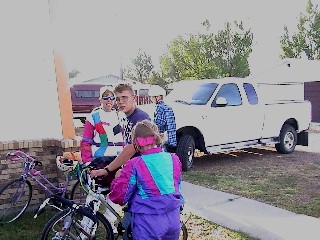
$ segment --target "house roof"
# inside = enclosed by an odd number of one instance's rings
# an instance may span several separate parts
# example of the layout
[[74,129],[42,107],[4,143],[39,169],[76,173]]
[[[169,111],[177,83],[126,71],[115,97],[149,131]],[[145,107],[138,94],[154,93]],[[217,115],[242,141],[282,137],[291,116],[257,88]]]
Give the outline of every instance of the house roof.
[[120,83],[131,83],[129,84],[134,85],[138,84],[139,85],[143,83],[138,82],[138,81],[127,78],[126,78],[122,80],[121,81],[120,77],[110,74],[108,74],[108,75],[95,78],[87,80],[82,81],[82,82],[76,84],[95,84],[112,85],[116,85]]
[[307,60],[301,59],[285,58],[277,65],[259,74],[247,77],[251,82],[264,83],[296,83],[311,82],[320,81],[320,60]]

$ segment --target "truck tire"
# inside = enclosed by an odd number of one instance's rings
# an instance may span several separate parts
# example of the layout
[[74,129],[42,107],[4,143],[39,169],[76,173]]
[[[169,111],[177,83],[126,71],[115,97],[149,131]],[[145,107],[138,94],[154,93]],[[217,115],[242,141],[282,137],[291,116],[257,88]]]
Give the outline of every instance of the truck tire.
[[288,154],[293,152],[297,143],[297,133],[295,129],[290,125],[286,124],[284,124],[280,132],[279,139],[279,143],[275,144],[275,147],[278,152],[284,154]]
[[189,135],[183,135],[180,139],[177,146],[177,149],[176,153],[180,160],[182,164],[182,170],[185,171],[189,171],[191,168],[192,167],[195,150],[195,142],[193,137]]

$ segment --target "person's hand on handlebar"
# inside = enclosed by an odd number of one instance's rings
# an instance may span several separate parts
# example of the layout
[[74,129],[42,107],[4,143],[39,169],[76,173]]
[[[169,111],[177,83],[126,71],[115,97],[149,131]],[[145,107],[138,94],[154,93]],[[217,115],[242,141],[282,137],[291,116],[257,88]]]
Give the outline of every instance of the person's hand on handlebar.
[[90,176],[91,178],[95,178],[101,176],[107,176],[108,174],[108,173],[105,169],[101,168],[103,169],[91,170],[90,172]]

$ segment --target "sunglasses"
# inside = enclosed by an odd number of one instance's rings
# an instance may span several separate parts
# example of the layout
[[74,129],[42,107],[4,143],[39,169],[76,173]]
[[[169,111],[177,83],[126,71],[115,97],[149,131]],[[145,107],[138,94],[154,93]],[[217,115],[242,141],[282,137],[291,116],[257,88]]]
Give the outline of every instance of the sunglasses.
[[102,99],[105,100],[111,100],[111,101],[115,100],[115,97],[113,96],[102,96]]

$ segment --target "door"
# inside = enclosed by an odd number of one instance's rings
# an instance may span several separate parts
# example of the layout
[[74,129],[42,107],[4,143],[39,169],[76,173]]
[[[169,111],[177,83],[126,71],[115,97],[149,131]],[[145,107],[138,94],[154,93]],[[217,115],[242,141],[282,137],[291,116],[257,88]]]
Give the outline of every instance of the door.
[[[211,111],[206,112],[208,113],[207,120],[211,127],[209,136],[208,134],[206,144],[208,146],[232,143],[256,139],[260,132],[258,130],[262,123],[256,119],[257,104],[250,104],[245,96],[242,84],[230,83],[222,84],[211,104]],[[262,114],[258,113],[260,119]]]

